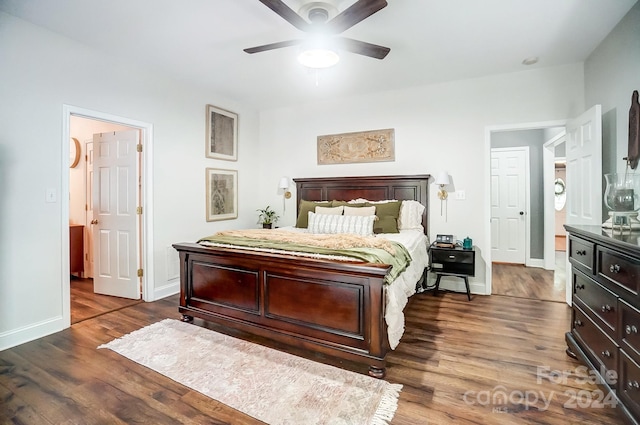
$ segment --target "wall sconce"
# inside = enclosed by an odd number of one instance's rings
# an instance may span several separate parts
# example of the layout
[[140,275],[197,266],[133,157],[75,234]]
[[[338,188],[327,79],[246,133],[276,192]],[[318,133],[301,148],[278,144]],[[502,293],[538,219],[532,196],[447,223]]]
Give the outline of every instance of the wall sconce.
[[438,186],[439,184],[440,189],[438,193],[438,198],[441,200],[446,200],[448,196],[448,192],[444,189],[444,186],[451,184],[451,180],[449,175],[448,175],[447,171],[442,171],[438,176],[435,182]]
[[283,190],[283,213],[285,212],[286,206],[285,200],[290,199],[292,195],[290,191],[289,190],[289,180],[287,176],[281,178],[279,183],[278,188]]
[[448,192],[445,190],[445,186],[451,184],[451,179],[447,172],[448,171],[441,171],[436,179],[435,184],[439,185],[440,189],[438,192],[438,197],[441,201],[441,217],[443,212],[443,203],[447,200],[448,196]]

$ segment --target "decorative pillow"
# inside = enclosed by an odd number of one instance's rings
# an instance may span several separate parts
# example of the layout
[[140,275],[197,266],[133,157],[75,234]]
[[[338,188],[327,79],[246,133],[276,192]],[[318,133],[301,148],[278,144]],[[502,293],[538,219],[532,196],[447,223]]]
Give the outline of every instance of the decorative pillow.
[[390,202],[376,203],[373,205],[369,202],[366,206],[374,206],[376,209],[376,215],[378,218],[374,225],[374,233],[399,233],[397,222],[400,213],[401,201],[388,201]]
[[322,202],[315,201],[311,201],[301,200],[298,211],[299,211],[295,227],[300,228],[307,228],[308,222],[308,212],[312,211],[313,212],[317,206],[324,207],[330,207],[332,206],[330,201],[320,201]]
[[332,201],[332,205],[333,207],[340,206],[361,207],[363,207],[366,205],[365,202],[357,203],[352,203],[351,201],[347,202],[348,201],[342,201],[334,200]]
[[373,224],[375,220],[375,216],[357,216],[329,215],[317,214],[313,212],[308,212],[308,232],[318,234],[331,234],[348,233],[363,236],[373,236]]
[[424,227],[422,225],[422,216],[426,207],[416,200],[404,200],[402,203],[398,220],[398,230],[404,230],[415,229],[424,231]]
[[344,206],[326,207],[316,206],[315,211],[316,214],[337,215],[341,215],[343,214]]
[[[376,214],[376,207],[372,206],[364,207],[366,206],[358,207],[348,206],[344,206],[344,213],[345,216],[368,216]],[[316,208],[316,212],[318,212],[317,210]]]

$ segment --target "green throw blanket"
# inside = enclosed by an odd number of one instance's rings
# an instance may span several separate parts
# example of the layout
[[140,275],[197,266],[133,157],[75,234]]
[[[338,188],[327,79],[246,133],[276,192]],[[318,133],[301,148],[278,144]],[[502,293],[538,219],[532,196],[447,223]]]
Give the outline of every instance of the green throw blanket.
[[[354,247],[337,249],[298,243],[286,242],[270,239],[262,239],[258,237],[242,237],[216,234],[199,239],[197,243],[207,242],[239,247],[246,247],[268,249],[317,254],[340,256],[348,257],[365,262],[374,263],[387,264],[392,266],[391,270],[386,275],[384,280],[386,284],[390,284],[407,268],[411,261],[411,257],[406,249],[403,245],[393,241],[388,241],[393,247],[394,255],[384,249],[372,247]],[[335,238],[340,238],[340,235],[331,235]]]

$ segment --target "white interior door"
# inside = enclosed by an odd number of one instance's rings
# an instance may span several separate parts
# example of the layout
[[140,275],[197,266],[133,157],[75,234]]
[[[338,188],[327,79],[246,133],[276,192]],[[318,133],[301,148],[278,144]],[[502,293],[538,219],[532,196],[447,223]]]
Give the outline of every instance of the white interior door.
[[136,147],[139,141],[137,129],[128,131],[94,134],[93,210],[94,264],[94,292],[109,295],[135,299],[140,299],[140,285],[137,273],[139,261],[137,200],[138,196],[137,171],[138,155]]
[[525,264],[526,256],[526,223],[527,201],[526,197],[527,191],[528,147],[520,148],[503,148],[491,150],[491,227],[492,261],[499,262]]
[[85,184],[86,194],[85,200],[86,204],[85,235],[84,276],[88,278],[93,278],[94,261],[93,246],[93,225],[92,223],[94,219],[93,214],[93,142],[85,142],[86,168],[86,180]]
[[[566,200],[566,224],[602,225],[602,142],[601,105],[596,105],[567,124],[566,151],[567,162],[566,167],[566,184],[568,188]],[[566,265],[566,297],[567,303],[571,304],[572,286],[571,268],[567,254]]]

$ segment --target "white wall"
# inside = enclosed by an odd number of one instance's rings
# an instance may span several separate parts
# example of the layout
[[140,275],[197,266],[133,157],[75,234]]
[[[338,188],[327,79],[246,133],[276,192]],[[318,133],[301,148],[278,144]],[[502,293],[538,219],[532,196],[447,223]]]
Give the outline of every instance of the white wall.
[[603,173],[618,172],[623,172],[627,163],[622,159],[628,155],[628,114],[631,103],[631,97],[634,90],[640,91],[640,2],[635,4],[614,29],[592,53],[585,62],[585,94],[586,106],[590,107],[596,104],[602,104],[603,124]]
[[[476,276],[472,281],[472,291],[486,293],[486,262],[489,241],[485,237],[489,221],[487,214],[488,149],[485,143],[485,126],[562,120],[576,116],[584,110],[583,87],[583,68],[581,64],[528,71],[342,99],[326,102],[262,111],[260,117],[261,190],[263,204],[282,205],[275,190],[279,176],[284,175],[295,177],[408,174],[436,174],[446,169],[452,177],[454,189],[466,191],[466,201],[448,200],[448,216],[440,216],[440,204],[432,185],[430,192],[430,234],[452,233],[461,239],[470,235],[478,249]],[[317,166],[316,139],[318,135],[376,129],[395,128],[396,161],[384,163]],[[295,202],[290,200],[282,224],[292,225],[295,221]],[[462,283],[454,280],[451,284],[462,290]]]
[[[62,252],[63,230],[61,222],[69,207],[62,185],[63,173],[70,173],[63,165],[63,145],[70,142],[63,139],[63,104],[119,116],[153,125],[153,223],[152,266],[154,270],[154,288],[179,290],[176,281],[167,282],[166,252],[172,243],[190,241],[225,228],[255,226],[255,211],[260,205],[252,202],[258,195],[258,159],[251,153],[258,149],[258,113],[234,101],[158,74],[142,70],[129,63],[101,55],[77,43],[0,12],[0,114],[2,121],[0,134],[0,350],[63,328],[63,285],[68,285],[68,276],[62,276]],[[206,223],[205,218],[205,167],[216,167],[239,170],[239,220]],[[204,158],[205,107],[209,103],[239,113],[239,161],[233,162]],[[56,202],[45,203],[45,192],[50,188],[57,192]]]

